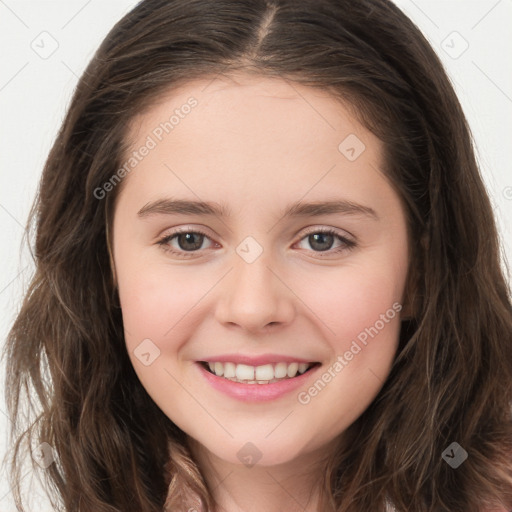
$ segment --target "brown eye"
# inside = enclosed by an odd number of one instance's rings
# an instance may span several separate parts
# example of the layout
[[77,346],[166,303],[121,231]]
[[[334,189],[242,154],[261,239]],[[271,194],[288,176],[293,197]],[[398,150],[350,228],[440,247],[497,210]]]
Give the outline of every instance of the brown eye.
[[200,231],[187,229],[175,232],[167,235],[157,242],[164,250],[180,257],[190,257],[199,252],[203,247],[205,239],[210,240],[210,238],[204,233]]
[[204,235],[199,233],[191,232],[186,233],[181,233],[173,236],[172,238],[176,238],[179,248],[185,251],[194,251],[200,249],[203,243],[204,239]]
[[321,233],[310,234],[308,237],[308,241],[310,245],[314,250],[323,251],[329,250],[332,246],[334,242],[334,236],[331,234],[321,232]]
[[[340,252],[346,250],[351,250],[356,246],[356,242],[350,240],[331,229],[318,229],[312,230],[303,237],[299,243],[306,241],[310,248],[305,248],[316,253],[324,253],[331,254]],[[333,248],[333,247],[337,240],[339,243],[338,247]]]

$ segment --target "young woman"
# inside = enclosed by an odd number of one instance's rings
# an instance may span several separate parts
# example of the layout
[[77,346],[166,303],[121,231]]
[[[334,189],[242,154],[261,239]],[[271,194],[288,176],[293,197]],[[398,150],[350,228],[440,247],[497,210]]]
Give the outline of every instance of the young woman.
[[[478,512],[512,509],[512,311],[510,292],[500,265],[500,247],[491,206],[475,161],[470,134],[460,104],[436,55],[414,24],[388,0],[216,0],[144,0],[114,27],[85,71],[46,165],[31,218],[35,223],[35,275],[8,339],[8,397],[15,428],[22,427],[13,452],[13,480],[19,481],[24,441],[34,440],[55,507],[67,511],[322,511]],[[23,390],[38,413],[33,424],[23,424]]]

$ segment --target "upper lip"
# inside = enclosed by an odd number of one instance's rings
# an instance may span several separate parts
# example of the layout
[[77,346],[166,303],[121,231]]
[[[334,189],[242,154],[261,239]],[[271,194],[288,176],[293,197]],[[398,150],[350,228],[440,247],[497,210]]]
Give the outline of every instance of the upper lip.
[[231,362],[237,364],[245,364],[251,366],[261,366],[267,364],[277,363],[281,362],[290,363],[296,362],[301,363],[313,363],[314,361],[294,356],[275,354],[265,354],[254,356],[239,354],[223,354],[204,358],[200,361],[215,363],[213,362]]

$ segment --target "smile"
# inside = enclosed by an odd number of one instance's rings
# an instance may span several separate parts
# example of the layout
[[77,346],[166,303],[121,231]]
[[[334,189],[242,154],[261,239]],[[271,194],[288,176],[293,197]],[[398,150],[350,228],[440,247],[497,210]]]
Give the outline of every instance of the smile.
[[294,378],[305,373],[318,363],[312,363],[295,362],[287,363],[285,362],[271,363],[258,366],[253,366],[245,364],[237,364],[233,362],[200,362],[206,370],[215,375],[231,381],[246,384],[270,384]]

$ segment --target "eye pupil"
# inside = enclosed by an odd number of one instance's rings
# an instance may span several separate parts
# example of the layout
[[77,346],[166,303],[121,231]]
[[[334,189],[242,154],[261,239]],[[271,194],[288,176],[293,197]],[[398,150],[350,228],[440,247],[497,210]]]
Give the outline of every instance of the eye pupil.
[[[187,251],[191,251],[199,249],[202,245],[204,235],[197,233],[183,233],[178,235],[178,244],[181,249]],[[199,238],[199,242],[193,242],[195,236]],[[186,244],[192,244],[192,246],[188,245]]]
[[[332,247],[333,241],[333,235],[326,233],[316,233],[309,236],[309,240],[311,247],[315,249],[320,251],[324,251],[328,250]],[[327,247],[321,245],[326,243],[324,238],[328,238],[329,242]],[[319,248],[318,243],[320,246]]]

